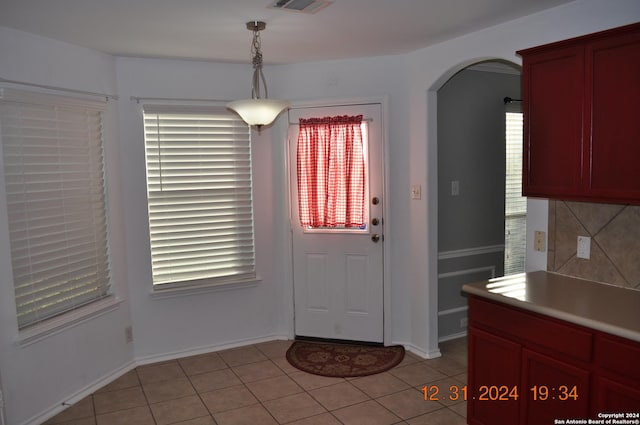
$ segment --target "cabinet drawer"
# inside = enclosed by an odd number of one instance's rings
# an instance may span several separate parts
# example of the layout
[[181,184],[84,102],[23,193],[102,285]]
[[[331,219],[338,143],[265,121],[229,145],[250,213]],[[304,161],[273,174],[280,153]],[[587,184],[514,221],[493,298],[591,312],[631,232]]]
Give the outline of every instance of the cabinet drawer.
[[605,334],[598,333],[597,338],[595,352],[596,362],[600,367],[619,374],[626,378],[629,378],[640,382],[640,344]]
[[503,334],[509,335],[526,346],[533,345],[550,349],[582,361],[589,362],[592,357],[592,332],[580,327],[501,304],[480,299],[472,296],[469,300],[469,312],[470,324],[488,328]]

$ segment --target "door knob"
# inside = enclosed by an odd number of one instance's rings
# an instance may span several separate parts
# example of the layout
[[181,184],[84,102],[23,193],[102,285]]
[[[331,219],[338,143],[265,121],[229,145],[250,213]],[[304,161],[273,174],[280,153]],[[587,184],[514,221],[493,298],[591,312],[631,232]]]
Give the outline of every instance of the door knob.
[[371,236],[371,240],[375,243],[379,242],[380,238],[380,235],[376,234],[374,234]]

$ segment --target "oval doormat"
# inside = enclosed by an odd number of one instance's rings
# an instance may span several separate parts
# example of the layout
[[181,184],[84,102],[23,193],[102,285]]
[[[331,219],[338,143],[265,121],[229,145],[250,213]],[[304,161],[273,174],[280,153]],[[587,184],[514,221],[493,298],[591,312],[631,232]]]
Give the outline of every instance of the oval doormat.
[[291,365],[305,372],[328,377],[356,377],[370,375],[383,372],[392,368],[400,363],[404,357],[405,350],[403,346],[376,346],[318,342],[294,341],[286,353],[286,358]]

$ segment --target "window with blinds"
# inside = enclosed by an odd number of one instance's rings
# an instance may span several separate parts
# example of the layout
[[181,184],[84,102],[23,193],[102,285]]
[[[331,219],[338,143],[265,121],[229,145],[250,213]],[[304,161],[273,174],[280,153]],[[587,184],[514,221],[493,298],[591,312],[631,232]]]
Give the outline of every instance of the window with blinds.
[[221,107],[188,107],[144,105],[144,118],[149,224],[154,288],[172,287],[176,284],[220,284],[256,279],[253,222],[250,129],[240,118]]
[[107,297],[110,291],[109,255],[106,216],[102,126],[104,103],[7,89],[0,89],[0,129],[14,287],[19,329],[25,328]]
[[527,198],[522,196],[522,172],[523,150],[523,117],[521,112],[506,112],[506,174],[505,197],[505,247],[504,270],[505,275],[525,272],[526,242],[526,228]]

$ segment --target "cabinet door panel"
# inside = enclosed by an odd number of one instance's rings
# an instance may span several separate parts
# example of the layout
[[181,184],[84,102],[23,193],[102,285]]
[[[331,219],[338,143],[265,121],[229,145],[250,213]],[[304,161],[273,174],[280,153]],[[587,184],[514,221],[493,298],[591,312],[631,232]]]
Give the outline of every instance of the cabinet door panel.
[[526,196],[540,196],[574,195],[581,190],[582,160],[582,138],[584,97],[584,49],[580,46],[529,54],[523,57],[523,105],[525,138],[523,191]]
[[[587,370],[579,368],[527,349],[523,349],[523,366],[522,393],[524,404],[522,424],[554,424],[554,419],[569,418],[589,418],[589,378],[590,374]],[[534,393],[531,388],[537,386],[537,399],[534,399]],[[572,392],[575,385],[576,391]]]
[[600,377],[596,381],[596,390],[595,392],[596,406],[594,413],[599,412],[632,412],[637,413],[640,408],[640,390],[605,378]]
[[479,425],[513,425],[517,423],[519,414],[518,401],[511,399],[503,401],[493,399],[479,400],[483,393],[489,397],[488,393],[490,388],[497,388],[505,386],[509,388],[518,387],[520,374],[521,354],[520,345],[480,330],[469,327],[469,348],[470,356],[469,361],[468,404],[468,418],[470,424]]
[[587,44],[586,57],[587,81],[587,98],[590,98],[591,127],[586,129],[590,134],[591,167],[590,190],[592,194],[611,198],[640,200],[640,168],[637,163],[640,156],[640,120],[638,116],[638,102],[640,98],[640,32],[610,37]]

